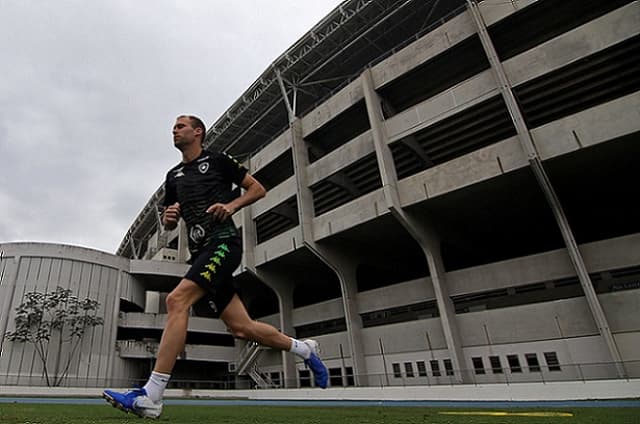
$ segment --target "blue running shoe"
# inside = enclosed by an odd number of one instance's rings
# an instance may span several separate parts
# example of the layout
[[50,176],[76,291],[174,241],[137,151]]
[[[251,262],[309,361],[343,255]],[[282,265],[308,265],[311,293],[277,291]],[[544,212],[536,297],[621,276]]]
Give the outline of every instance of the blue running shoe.
[[145,388],[136,388],[123,393],[118,392],[111,390],[104,390],[102,397],[106,399],[111,405],[127,413],[131,412],[143,418],[158,418],[162,411],[162,402],[154,402],[148,397]]
[[319,349],[318,343],[313,340],[305,340],[304,343],[308,345],[311,351],[311,354],[309,358],[304,360],[305,365],[313,372],[315,384],[324,389],[328,387],[328,372],[326,367],[321,360],[318,355]]

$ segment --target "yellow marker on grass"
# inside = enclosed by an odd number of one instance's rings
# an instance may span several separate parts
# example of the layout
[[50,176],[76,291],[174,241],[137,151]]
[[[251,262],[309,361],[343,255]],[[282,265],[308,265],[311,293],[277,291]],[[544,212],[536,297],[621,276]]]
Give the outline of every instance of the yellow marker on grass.
[[573,413],[561,412],[512,412],[489,411],[441,411],[437,414],[446,415],[463,415],[486,416],[514,416],[537,417],[572,417]]

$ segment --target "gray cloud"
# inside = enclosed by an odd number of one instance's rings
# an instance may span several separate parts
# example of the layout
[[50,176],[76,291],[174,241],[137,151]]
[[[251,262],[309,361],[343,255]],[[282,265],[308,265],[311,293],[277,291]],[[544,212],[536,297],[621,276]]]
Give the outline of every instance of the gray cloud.
[[148,0],[144,1],[106,0],[91,2],[73,0],[52,2],[44,1],[0,0],[0,49],[3,55],[0,65],[0,205],[3,212],[0,222],[0,243],[19,240],[58,242],[86,246],[114,252],[129,225],[161,182],[167,169],[181,159],[171,143],[170,130],[175,116],[184,113],[198,114],[210,126],[262,72],[278,56],[338,4],[337,0],[296,1],[292,0],[264,1]]

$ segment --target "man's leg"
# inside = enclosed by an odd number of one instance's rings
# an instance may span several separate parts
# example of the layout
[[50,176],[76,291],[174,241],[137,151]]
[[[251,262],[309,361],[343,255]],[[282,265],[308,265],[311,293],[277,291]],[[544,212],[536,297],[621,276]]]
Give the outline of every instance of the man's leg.
[[171,374],[173,368],[178,356],[184,349],[188,327],[189,313],[190,308],[194,304],[206,294],[205,290],[194,282],[185,278],[179,284],[167,297],[166,302],[168,316],[161,339],[154,369],[155,372],[166,374]]
[[103,397],[109,401],[113,406],[128,412],[132,412],[142,417],[158,418],[162,411],[162,396],[178,356],[184,349],[188,325],[190,307],[205,295],[206,291],[191,280],[185,278],[179,284],[166,298],[168,316],[162,336],[154,369],[146,385],[140,389],[134,389],[124,393],[108,390],[103,391]]
[[290,351],[302,357],[306,365],[312,370],[317,385],[323,388],[327,388],[328,376],[328,371],[318,356],[317,347],[317,343],[313,341],[303,342],[292,338],[282,333],[272,326],[268,324],[253,320],[249,316],[247,310],[236,293],[225,308],[220,317],[225,323],[232,333],[234,337],[254,341],[268,347],[286,351]]
[[281,350],[290,350],[292,343],[291,338],[278,331],[276,328],[268,324],[253,320],[249,316],[244,305],[237,295],[234,295],[229,303],[225,308],[220,317],[225,323],[229,329],[236,338],[251,340],[266,346]]

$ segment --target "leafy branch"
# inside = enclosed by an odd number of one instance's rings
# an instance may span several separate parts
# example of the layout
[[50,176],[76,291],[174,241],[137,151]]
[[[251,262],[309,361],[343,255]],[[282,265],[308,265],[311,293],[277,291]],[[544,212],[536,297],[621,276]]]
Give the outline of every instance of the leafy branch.
[[[71,290],[58,287],[53,292],[43,293],[34,291],[26,294],[22,303],[15,310],[15,331],[7,333],[5,337],[11,341],[22,343],[31,343],[43,364],[43,372],[48,386],[59,386],[68,374],[72,360],[78,354],[78,349],[87,330],[91,329],[104,323],[103,318],[96,315],[100,306],[99,302],[88,298],[82,300],[72,294]],[[54,352],[58,352],[53,371],[49,367],[48,355]],[[55,347],[49,345],[52,340],[57,340]]]

